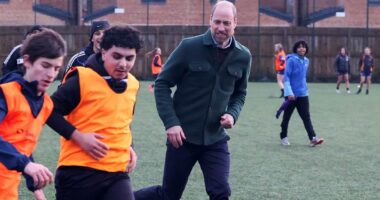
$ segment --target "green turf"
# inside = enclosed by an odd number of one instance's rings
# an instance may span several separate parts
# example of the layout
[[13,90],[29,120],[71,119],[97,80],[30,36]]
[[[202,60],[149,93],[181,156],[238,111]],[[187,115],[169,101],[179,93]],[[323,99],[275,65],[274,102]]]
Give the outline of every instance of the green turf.
[[[283,101],[276,97],[280,93],[275,83],[250,83],[245,106],[236,127],[230,131],[231,138],[229,145],[232,158],[230,180],[232,191],[231,199],[239,200],[264,199],[311,199],[339,199],[343,200],[374,199],[380,199],[380,126],[379,115],[380,85],[373,85],[370,95],[343,94],[336,94],[334,84],[309,84],[310,91],[311,114],[314,127],[318,135],[325,138],[325,144],[319,147],[311,148],[307,146],[308,140],[302,122],[297,114],[293,115],[289,128],[289,139],[292,146],[284,147],[279,145],[280,120],[275,120],[274,113]],[[134,189],[161,183],[166,139],[164,129],[155,109],[153,94],[148,92],[148,82],[142,82],[133,123],[134,143],[139,157],[137,170],[131,175]],[[44,128],[35,156],[36,160],[54,170],[59,149],[58,136],[48,128]],[[202,174],[197,164],[191,175],[182,199],[189,200],[199,200],[208,199],[204,187]],[[32,199],[31,193],[22,184],[20,199]],[[50,186],[44,190],[48,199],[54,199],[54,187]],[[351,92],[357,91],[354,84]]]

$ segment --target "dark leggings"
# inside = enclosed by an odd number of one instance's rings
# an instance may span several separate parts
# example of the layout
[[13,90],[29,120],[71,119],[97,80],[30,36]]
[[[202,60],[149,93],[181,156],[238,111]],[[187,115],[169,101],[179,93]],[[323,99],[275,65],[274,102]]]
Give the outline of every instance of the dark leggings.
[[297,108],[297,111],[302,120],[304,124],[304,126],[308,134],[309,140],[312,140],[316,135],[314,131],[310,116],[309,107],[309,100],[307,96],[305,97],[297,97],[296,100],[289,104],[284,111],[283,119],[281,125],[282,130],[281,131],[280,135],[281,139],[287,137],[288,131],[288,127],[289,121],[295,108]]

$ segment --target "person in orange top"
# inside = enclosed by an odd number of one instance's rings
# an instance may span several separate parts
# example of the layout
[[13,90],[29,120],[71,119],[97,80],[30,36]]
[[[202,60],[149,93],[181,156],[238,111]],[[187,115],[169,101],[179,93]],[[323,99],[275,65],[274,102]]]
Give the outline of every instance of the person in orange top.
[[14,200],[18,200],[18,189],[21,179],[20,174],[23,173],[27,179],[28,188],[34,192],[35,199],[45,199],[42,188],[53,182],[53,174],[44,166],[33,161],[32,157],[32,153],[36,146],[42,128],[53,109],[53,102],[46,93],[47,88],[52,84],[58,73],[63,63],[64,56],[66,53],[66,44],[62,37],[57,33],[49,29],[45,29],[24,40],[21,51],[25,73],[22,77],[21,72],[14,72],[8,74],[2,78],[0,88],[0,199]]
[[139,32],[130,26],[114,26],[105,31],[101,44],[101,51],[90,56],[85,67],[72,68],[65,76],[62,84],[52,96],[55,108],[47,124],[55,130],[61,126],[61,133],[65,132],[72,133],[72,137],[90,136],[88,142],[93,142],[104,145],[96,145],[91,151],[87,151],[80,144],[61,138],[61,148],[55,180],[56,200],[81,200],[85,199],[98,200],[130,200],[134,198],[130,181],[128,174],[132,172],[136,165],[137,157],[132,147],[132,134],[130,126],[132,121],[139,84],[137,80],[129,71],[133,68],[138,51],[142,48]]
[[[153,78],[155,81],[161,71],[163,66],[162,64],[161,53],[161,49],[158,47],[152,51],[147,53],[147,54],[151,54],[153,51],[155,55],[154,56],[151,63],[151,69],[153,77]],[[149,85],[149,91],[153,93],[154,83]]]
[[284,97],[284,83],[283,85],[284,78],[284,74],[286,63],[285,58],[286,60],[286,55],[283,49],[283,47],[281,43],[277,43],[274,47],[275,51],[275,68],[277,76],[277,83],[280,88],[281,92],[281,94],[280,98]]

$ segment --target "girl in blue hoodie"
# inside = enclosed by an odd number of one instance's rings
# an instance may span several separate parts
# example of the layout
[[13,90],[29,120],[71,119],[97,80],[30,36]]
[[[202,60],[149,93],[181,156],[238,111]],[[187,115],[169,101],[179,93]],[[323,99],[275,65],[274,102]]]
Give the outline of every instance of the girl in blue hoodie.
[[318,138],[315,133],[312,124],[310,116],[309,108],[308,89],[306,80],[307,72],[309,64],[309,59],[305,56],[308,52],[308,46],[306,42],[301,40],[295,43],[293,47],[293,54],[288,55],[286,58],[286,66],[284,76],[284,87],[285,99],[291,103],[285,108],[283,118],[281,125],[282,129],[280,135],[281,140],[281,144],[286,145],[290,145],[287,135],[288,131],[288,127],[289,121],[294,110],[296,108],[303,122],[309,138],[311,146],[315,146],[323,143],[323,138]]

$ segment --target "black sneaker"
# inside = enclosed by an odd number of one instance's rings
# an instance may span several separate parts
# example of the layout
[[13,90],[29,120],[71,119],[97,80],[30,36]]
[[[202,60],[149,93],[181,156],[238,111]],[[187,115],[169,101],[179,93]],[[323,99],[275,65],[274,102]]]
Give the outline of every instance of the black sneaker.
[[361,92],[361,87],[356,93],[356,94],[360,94]]
[[369,90],[366,90],[366,95],[370,94],[369,93]]

